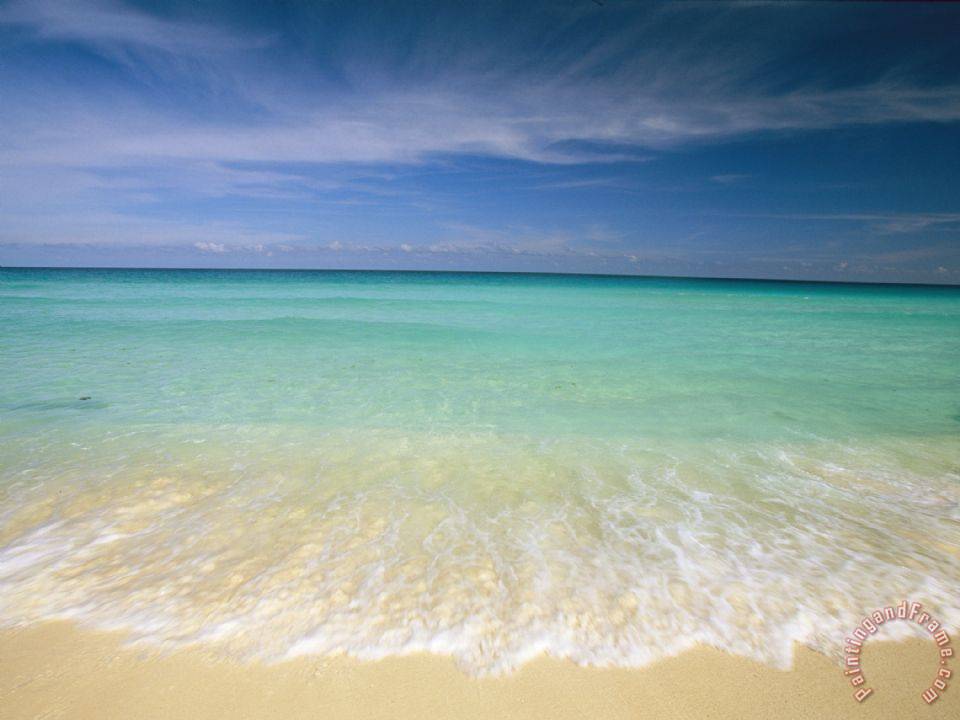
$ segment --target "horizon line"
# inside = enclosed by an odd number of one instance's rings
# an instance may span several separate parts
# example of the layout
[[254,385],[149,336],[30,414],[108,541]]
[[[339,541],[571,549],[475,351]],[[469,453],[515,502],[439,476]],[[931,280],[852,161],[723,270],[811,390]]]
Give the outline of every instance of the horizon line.
[[31,265],[0,265],[0,270],[59,270],[180,271],[203,272],[314,272],[451,274],[494,275],[559,276],[676,280],[731,281],[803,284],[955,288],[960,288],[960,283],[946,282],[915,282],[811,279],[733,276],[658,275],[654,274],[592,273],[568,272],[485,270],[413,269],[335,268],[274,268],[214,267],[104,266],[53,266]]

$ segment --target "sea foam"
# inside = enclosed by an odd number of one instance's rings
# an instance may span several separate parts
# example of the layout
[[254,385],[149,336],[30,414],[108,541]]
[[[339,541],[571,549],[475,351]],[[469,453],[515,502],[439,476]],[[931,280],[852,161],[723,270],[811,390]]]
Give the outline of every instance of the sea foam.
[[[210,455],[211,465],[180,463],[92,477],[78,467],[42,487],[27,483],[7,493],[0,557],[0,621],[9,625],[68,617],[90,627],[126,631],[132,639],[167,647],[201,644],[232,658],[274,661],[294,656],[346,654],[365,659],[424,651],[452,656],[465,672],[477,675],[507,673],[542,652],[588,665],[638,666],[703,643],[785,669],[798,642],[838,657],[844,637],[865,612],[906,599],[919,601],[950,627],[959,627],[956,591],[960,584],[960,487],[942,443],[903,442],[894,449],[821,443],[769,446],[603,444],[583,437],[552,441],[494,435],[444,436],[390,432],[314,437],[297,465],[268,454],[258,460],[239,451],[253,429],[234,429],[220,451],[241,458],[227,471]],[[928,474],[921,478],[910,468],[920,457]],[[184,437],[183,459],[197,448]]]

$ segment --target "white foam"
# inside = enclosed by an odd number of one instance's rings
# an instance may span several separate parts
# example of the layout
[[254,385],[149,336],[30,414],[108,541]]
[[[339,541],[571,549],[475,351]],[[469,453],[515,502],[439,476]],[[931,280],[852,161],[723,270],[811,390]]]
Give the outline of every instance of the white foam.
[[[796,641],[838,656],[844,637],[867,611],[907,599],[919,601],[951,629],[960,626],[955,590],[960,586],[960,531],[955,523],[960,489],[942,465],[931,464],[922,476],[897,453],[820,444],[790,447],[663,449],[529,443],[512,446],[501,438],[377,438],[313,475],[239,464],[229,473],[198,472],[164,476],[146,471],[134,482],[118,473],[7,499],[21,504],[22,518],[12,511],[0,555],[0,622],[11,624],[69,617],[95,627],[127,630],[135,640],[174,645],[202,643],[238,658],[277,660],[303,654],[348,654],[365,660],[421,651],[449,655],[467,672],[478,675],[509,672],[542,652],[590,665],[639,666],[701,643],[788,668]],[[31,508],[52,506],[52,519],[34,522]]]

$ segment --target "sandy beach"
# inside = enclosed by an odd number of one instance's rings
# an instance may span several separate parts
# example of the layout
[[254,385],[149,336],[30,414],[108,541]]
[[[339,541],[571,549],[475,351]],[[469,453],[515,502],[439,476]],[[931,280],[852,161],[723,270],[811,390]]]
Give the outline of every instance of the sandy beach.
[[797,646],[793,670],[783,672],[705,646],[640,669],[588,668],[543,657],[528,664],[512,675],[478,680],[464,675],[449,659],[426,655],[396,657],[377,662],[360,662],[346,658],[307,658],[271,665],[241,665],[217,660],[196,649],[161,653],[149,647],[125,644],[121,635],[89,632],[60,622],[0,632],[0,716],[13,720],[24,718],[457,718],[655,718],[659,720],[704,718],[865,719],[956,718],[960,712],[960,693],[949,689],[930,707],[919,697],[934,675],[938,657],[931,641],[875,642],[866,647],[863,666],[875,693],[862,704],[855,702],[838,666],[822,655]]

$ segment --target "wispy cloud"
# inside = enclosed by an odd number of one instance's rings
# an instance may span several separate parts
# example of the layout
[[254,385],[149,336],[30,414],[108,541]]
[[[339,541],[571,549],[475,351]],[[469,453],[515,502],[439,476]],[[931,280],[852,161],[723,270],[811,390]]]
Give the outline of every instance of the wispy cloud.
[[209,249],[219,245],[242,247],[278,243],[297,243],[308,239],[303,234],[252,227],[244,222],[215,220],[193,221],[160,218],[98,210],[76,211],[69,209],[63,214],[53,213],[48,216],[29,214],[14,214],[6,216],[0,228],[0,243],[34,243],[50,245],[83,244],[122,247],[126,245],[150,246],[183,245],[198,247],[205,244]]
[[724,185],[731,185],[748,179],[752,176],[748,174],[719,174],[711,177],[711,181]]
[[[236,92],[259,113],[227,122],[197,118],[196,108],[177,116],[137,96],[124,97],[117,87],[99,95],[84,87],[74,94],[8,107],[5,117],[19,119],[17,141],[0,156],[5,163],[124,164],[151,162],[418,162],[442,154],[482,154],[548,163],[612,162],[631,157],[610,147],[659,147],[768,130],[810,130],[851,124],[960,120],[960,85],[921,87],[896,78],[895,74],[855,87],[836,87],[810,80],[785,89],[752,80],[769,57],[697,52],[699,42],[722,49],[718,37],[671,38],[672,48],[655,36],[645,37],[669,12],[653,13],[584,49],[579,57],[556,56],[534,69],[510,60],[490,69],[467,48],[437,47],[434,40],[417,49],[421,56],[455,58],[426,75],[416,62],[396,68],[358,68],[358,59],[348,55],[340,60],[352,82],[318,92],[289,78],[294,68],[265,55],[255,69],[245,60],[269,43],[267,38],[195,21],[162,19],[122,5],[103,2],[46,0],[11,3],[0,10],[0,23],[28,28],[41,40],[82,42],[91,46],[159,51],[174,57],[211,59],[215,54],[222,68],[210,81],[209,96]],[[46,112],[53,101],[60,110],[56,115]]]
[[935,226],[960,230],[960,213],[795,213],[791,214],[763,214],[741,215],[747,217],[782,220],[868,224],[874,231],[885,234],[917,233]]
[[105,0],[13,0],[0,7],[0,23],[22,27],[33,33],[38,39],[80,42],[92,47],[110,51],[112,58],[116,49],[120,47],[137,50],[154,50],[178,56],[208,56],[212,53],[262,48],[271,42],[269,37],[250,37],[212,25],[193,21],[166,20],[119,3]]

